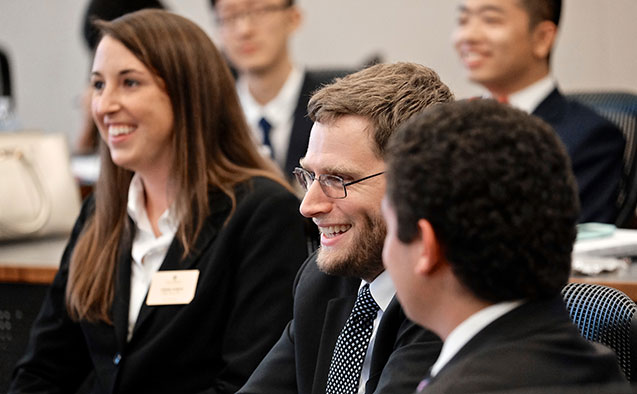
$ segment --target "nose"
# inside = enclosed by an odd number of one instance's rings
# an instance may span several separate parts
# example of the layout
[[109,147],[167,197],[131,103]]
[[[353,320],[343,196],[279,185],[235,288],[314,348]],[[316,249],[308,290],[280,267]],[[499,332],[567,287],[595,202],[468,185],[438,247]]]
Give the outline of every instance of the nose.
[[117,93],[111,89],[105,88],[100,92],[93,95],[92,102],[92,106],[94,115],[99,117],[116,112],[121,108],[121,104]]
[[325,195],[318,181],[314,181],[308,189],[300,205],[300,213],[304,216],[310,218],[314,218],[331,211],[332,207],[332,199]]
[[453,34],[453,42],[458,50],[461,45],[476,42],[479,38],[480,30],[478,24],[473,18],[468,18],[468,19],[457,25],[455,30]]
[[253,21],[254,16],[250,13],[244,13],[238,17],[238,18],[235,22],[234,28],[235,32],[239,35],[244,35],[249,33],[253,30],[254,24],[254,19]]

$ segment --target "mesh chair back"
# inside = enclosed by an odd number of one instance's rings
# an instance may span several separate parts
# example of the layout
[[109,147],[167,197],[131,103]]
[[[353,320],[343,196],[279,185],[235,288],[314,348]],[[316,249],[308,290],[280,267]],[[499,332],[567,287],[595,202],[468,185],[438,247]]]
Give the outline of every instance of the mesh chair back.
[[636,219],[637,197],[637,162],[635,158],[637,154],[637,95],[623,92],[600,92],[575,92],[565,95],[569,98],[589,107],[618,126],[624,135],[626,142],[623,160],[624,166],[624,172],[618,200],[619,213],[615,224],[620,227],[635,227],[637,223]]
[[578,328],[582,336],[588,340],[602,344],[612,349],[616,354],[620,366],[629,381],[637,380],[637,304],[622,292],[616,289],[596,284],[571,283],[563,288],[562,293],[569,315]]

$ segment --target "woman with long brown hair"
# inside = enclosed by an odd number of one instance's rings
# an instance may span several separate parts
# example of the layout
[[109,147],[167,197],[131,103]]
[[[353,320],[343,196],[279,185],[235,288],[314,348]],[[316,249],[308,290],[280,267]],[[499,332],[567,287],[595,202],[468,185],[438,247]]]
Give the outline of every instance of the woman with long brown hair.
[[34,326],[27,352],[16,367],[10,393],[73,392],[84,382],[85,391],[97,393],[233,393],[239,388],[279,336],[291,315],[291,293],[293,277],[307,254],[303,220],[298,213],[298,201],[271,162],[260,156],[252,141],[236,96],[234,83],[221,55],[204,32],[189,20],[165,11],[145,9],[109,22],[95,22],[102,35],[95,54],[91,79],[93,117],[102,137],[101,152],[102,166],[94,195],[86,201],[62,259],[62,263]]

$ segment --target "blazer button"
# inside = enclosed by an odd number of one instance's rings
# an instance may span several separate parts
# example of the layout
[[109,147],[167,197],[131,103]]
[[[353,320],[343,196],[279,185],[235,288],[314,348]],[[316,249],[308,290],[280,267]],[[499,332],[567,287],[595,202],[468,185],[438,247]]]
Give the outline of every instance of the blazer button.
[[114,365],[118,365],[120,362],[122,357],[120,353],[116,353],[114,357],[113,356],[113,361]]

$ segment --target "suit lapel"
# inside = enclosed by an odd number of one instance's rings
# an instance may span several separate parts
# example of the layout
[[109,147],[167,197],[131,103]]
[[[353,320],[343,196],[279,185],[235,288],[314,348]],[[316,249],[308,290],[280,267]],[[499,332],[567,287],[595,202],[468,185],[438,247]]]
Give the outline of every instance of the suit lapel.
[[284,169],[286,178],[290,178],[295,167],[299,165],[298,158],[304,156],[307,148],[312,123],[307,114],[307,107],[310,96],[316,84],[309,73],[305,72],[299,100],[294,112],[294,117],[292,129],[289,141],[288,150]]
[[555,88],[538,106],[533,112],[533,114],[543,119],[548,123],[553,124],[557,123],[561,118],[565,112],[564,110],[564,106],[566,103],[565,98],[561,94],[557,88]]
[[405,320],[401,317],[402,311],[399,303],[395,296],[394,296],[384,313],[379,325],[376,335],[374,347],[372,353],[370,368],[369,378],[366,385],[366,392],[373,392],[376,388],[381,374],[389,358],[394,350],[398,335],[401,323]]
[[[211,213],[205,221],[193,248],[187,256],[183,259],[183,247],[177,238],[174,238],[162,263],[159,269],[160,271],[193,269],[198,265],[200,256],[214,240],[223,226],[231,208],[231,204],[228,197],[220,192],[215,192],[210,194],[209,199],[211,206]],[[145,301],[142,306],[134,328],[134,332],[138,331],[139,329],[162,306],[148,306]],[[128,279],[130,284],[130,258]],[[235,190],[238,199],[240,194]]]
[[313,389],[314,394],[325,393],[330,364],[337,339],[341,332],[350,314],[356,299],[356,291],[352,296],[332,299],[327,306],[319,347],[316,369],[314,376]]
[[116,285],[112,308],[112,316],[115,333],[118,346],[118,349],[123,349],[126,343],[128,329],[130,297],[131,275],[131,248],[135,233],[135,229],[133,221],[129,218],[128,226],[123,235],[120,243],[122,251],[118,258],[116,276]]

